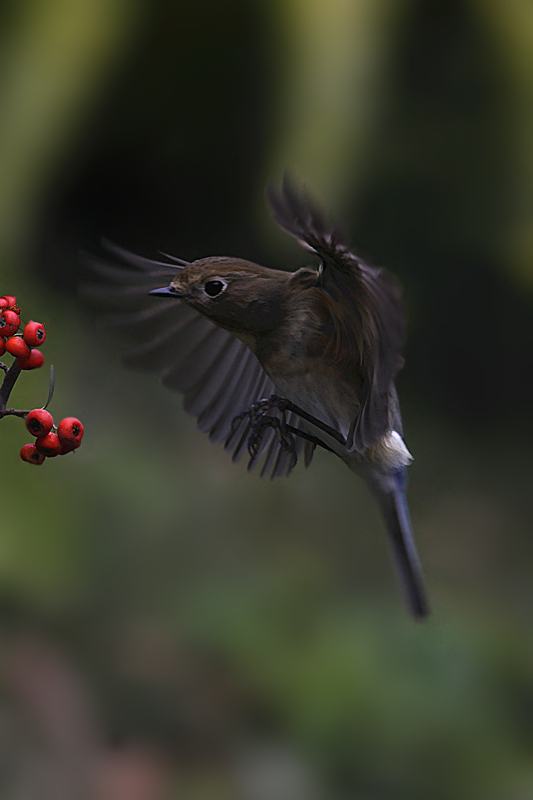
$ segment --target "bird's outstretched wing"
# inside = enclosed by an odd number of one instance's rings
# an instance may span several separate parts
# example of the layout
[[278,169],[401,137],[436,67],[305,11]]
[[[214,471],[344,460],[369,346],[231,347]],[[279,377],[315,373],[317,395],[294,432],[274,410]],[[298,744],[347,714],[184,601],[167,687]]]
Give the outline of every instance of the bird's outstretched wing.
[[[231,452],[233,461],[237,461],[246,454],[250,422],[245,418],[232,433],[232,420],[256,401],[274,393],[274,387],[255,356],[239,339],[217,326],[177,299],[149,298],[149,291],[169,284],[177,271],[188,263],[174,258],[174,263],[147,259],[104,241],[104,248],[116,258],[115,262],[82,253],[82,261],[90,276],[81,288],[82,295],[107,313],[102,316],[102,324],[127,330],[129,340],[134,337],[141,343],[123,358],[129,366],[158,373],[166,386],[183,394],[185,410],[197,418],[199,428],[208,433],[212,442],[227,440],[226,448]],[[249,470],[260,464],[262,476],[276,477],[291,474],[294,458],[279,444],[279,439],[271,428],[265,435],[259,454],[250,460]],[[304,448],[306,465],[311,461],[314,446],[297,438],[295,442],[298,455]],[[298,428],[300,421],[291,414],[286,420],[291,425]]]
[[335,317],[333,334],[338,340],[332,349],[344,360],[347,369],[352,368],[361,378],[360,409],[351,426],[347,440],[347,450],[363,452],[373,445],[386,433],[392,429],[401,431],[401,421],[394,391],[394,377],[403,364],[401,353],[404,336],[404,317],[400,299],[401,291],[395,279],[385,270],[371,267],[350,251],[342,236],[329,225],[321,212],[304,192],[296,188],[292,180],[285,176],[280,190],[268,186],[267,197],[275,220],[281,228],[296,238],[304,248],[314,251],[322,261],[323,265],[318,284],[329,296],[329,305]]

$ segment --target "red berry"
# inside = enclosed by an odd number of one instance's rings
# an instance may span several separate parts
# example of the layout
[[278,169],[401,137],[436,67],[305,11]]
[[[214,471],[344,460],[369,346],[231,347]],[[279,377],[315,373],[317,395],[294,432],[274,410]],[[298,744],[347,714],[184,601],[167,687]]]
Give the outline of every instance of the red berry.
[[18,329],[20,325],[20,316],[11,310],[6,310],[0,317],[0,336],[7,337],[13,335]]
[[8,302],[6,298],[4,297],[0,297],[0,309],[6,309],[8,306]]
[[32,347],[38,347],[46,340],[46,332],[44,326],[40,323],[33,321],[29,321],[24,328],[23,336],[26,343]]
[[44,357],[40,351],[36,349],[31,349],[29,355],[25,358],[17,358],[17,363],[21,369],[25,370],[29,370],[41,367],[44,363]]
[[16,296],[5,295],[2,299],[6,301],[6,307],[10,309],[16,306]]
[[45,459],[45,455],[39,452],[34,444],[25,444],[20,451],[20,455],[23,460],[29,463],[37,465],[41,465]]
[[3,355],[6,351],[6,341],[4,338],[0,337],[0,355]]
[[26,417],[26,427],[30,433],[37,437],[44,437],[50,432],[53,426],[53,417],[46,409],[35,409],[30,411]]
[[5,343],[5,349],[11,354],[21,358],[27,358],[30,354],[30,349],[28,345],[24,340],[24,339],[18,336],[14,336],[7,339]]
[[44,436],[36,439],[35,446],[39,452],[48,457],[53,457],[58,455],[61,449],[61,442],[57,434],[51,432]]
[[67,443],[80,443],[84,433],[84,429],[82,423],[77,418],[71,417],[67,417],[60,421],[57,427],[57,433],[61,441]]
[[80,447],[82,441],[72,442],[62,441],[61,448],[59,454],[62,455],[66,454]]

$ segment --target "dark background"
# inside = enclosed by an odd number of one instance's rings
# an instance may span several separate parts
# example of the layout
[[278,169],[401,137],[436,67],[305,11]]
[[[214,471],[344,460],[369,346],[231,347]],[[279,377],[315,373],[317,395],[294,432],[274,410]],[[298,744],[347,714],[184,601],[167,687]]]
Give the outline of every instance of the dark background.
[[[87,427],[82,449],[34,470],[17,457],[27,437],[20,419],[3,421],[2,532],[0,539],[0,603],[1,629],[0,782],[4,798],[133,800],[372,800],[440,798],[525,798],[533,795],[533,614],[531,520],[531,387],[533,244],[533,11],[518,2],[342,0],[272,3],[238,0],[186,2],[25,1],[0,3],[0,252],[4,292],[17,294],[24,316],[47,324],[45,358],[55,365],[58,386],[50,409],[55,416],[78,415]],[[97,252],[101,235],[153,258],[159,249],[189,259],[220,253],[293,270],[310,258],[272,224],[262,196],[268,178],[278,180],[288,166],[349,230],[356,252],[401,277],[410,319],[407,361],[399,382],[408,445],[416,458],[410,472],[411,509],[434,611],[427,624],[408,619],[391,572],[381,520],[365,488],[340,462],[324,452],[286,481],[262,482],[209,443],[155,377],[126,371],[119,360],[128,343],[102,328],[97,313],[78,300],[79,249]],[[20,408],[38,407],[47,396],[47,368],[22,376],[12,400]]]

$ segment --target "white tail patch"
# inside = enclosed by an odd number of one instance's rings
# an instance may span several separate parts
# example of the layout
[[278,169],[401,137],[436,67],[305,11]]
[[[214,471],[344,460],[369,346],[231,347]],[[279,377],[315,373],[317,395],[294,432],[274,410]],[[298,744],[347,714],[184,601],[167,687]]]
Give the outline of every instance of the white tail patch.
[[366,457],[376,464],[380,469],[391,470],[399,469],[408,465],[414,460],[399,433],[395,431],[391,431],[380,439],[374,446],[367,451]]

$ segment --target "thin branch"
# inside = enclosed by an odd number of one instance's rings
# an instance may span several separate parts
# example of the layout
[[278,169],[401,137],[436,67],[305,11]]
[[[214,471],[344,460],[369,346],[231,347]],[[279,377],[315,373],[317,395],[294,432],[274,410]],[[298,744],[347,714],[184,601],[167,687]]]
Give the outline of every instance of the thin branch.
[[0,418],[10,415],[25,418],[29,414],[29,410],[22,410],[11,408],[0,411]]
[[0,412],[5,412],[7,402],[15,383],[19,376],[22,370],[16,361],[15,361],[8,370],[0,388]]

